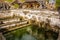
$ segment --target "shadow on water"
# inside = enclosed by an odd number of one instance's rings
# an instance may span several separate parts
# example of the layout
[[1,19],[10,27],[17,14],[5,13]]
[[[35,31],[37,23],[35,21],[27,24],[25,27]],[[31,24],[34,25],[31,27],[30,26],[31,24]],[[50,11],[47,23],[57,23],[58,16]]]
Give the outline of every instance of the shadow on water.
[[49,31],[45,31],[45,29],[43,28],[39,28],[39,27],[35,25],[36,26],[31,26],[20,29],[15,30],[7,33],[3,35],[6,37],[6,40],[57,40],[58,33],[54,32],[50,30]]

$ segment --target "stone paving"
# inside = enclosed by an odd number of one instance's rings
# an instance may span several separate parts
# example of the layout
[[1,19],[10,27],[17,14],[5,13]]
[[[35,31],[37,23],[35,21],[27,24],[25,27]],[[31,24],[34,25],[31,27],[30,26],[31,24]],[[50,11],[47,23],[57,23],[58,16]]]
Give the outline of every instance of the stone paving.
[[60,29],[60,24],[59,13],[56,11],[44,10],[36,10],[24,9],[19,9],[15,10],[10,10],[9,14],[8,12],[6,13],[0,13],[1,17],[0,18],[3,17],[3,18],[6,17],[12,17],[13,15],[17,16],[21,16],[26,20],[37,20],[35,21],[40,22],[44,21],[46,24],[49,20],[50,25],[54,26],[58,26]]
[[[13,13],[17,13],[14,15],[21,16],[25,18],[33,20],[35,18],[36,21],[44,21],[44,22],[47,22],[47,18],[50,22],[51,25],[56,25],[60,27],[60,20],[59,17],[60,16],[59,13],[57,11],[43,10],[42,11],[41,10],[26,10],[26,9],[24,10],[22,9],[22,10],[11,10],[12,12],[14,12],[12,13],[13,14]],[[27,13],[24,13],[25,10]],[[28,12],[27,12],[28,11]]]

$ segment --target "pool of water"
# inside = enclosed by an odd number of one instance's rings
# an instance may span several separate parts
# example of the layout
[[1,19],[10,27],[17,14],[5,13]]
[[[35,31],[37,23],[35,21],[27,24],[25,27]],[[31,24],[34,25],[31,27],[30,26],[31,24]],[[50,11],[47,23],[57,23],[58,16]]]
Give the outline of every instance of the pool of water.
[[35,27],[31,26],[27,26],[27,27],[19,29],[9,32],[5,34],[4,35],[6,39],[7,40],[57,40],[58,33],[56,33],[52,31],[45,31],[45,29],[36,27],[34,26]]

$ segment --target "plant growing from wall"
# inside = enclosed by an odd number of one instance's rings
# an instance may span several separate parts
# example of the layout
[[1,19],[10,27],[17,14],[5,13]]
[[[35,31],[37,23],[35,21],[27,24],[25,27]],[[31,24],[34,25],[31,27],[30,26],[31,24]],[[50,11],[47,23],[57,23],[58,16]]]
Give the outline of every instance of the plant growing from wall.
[[56,8],[60,7],[60,0],[56,0]]

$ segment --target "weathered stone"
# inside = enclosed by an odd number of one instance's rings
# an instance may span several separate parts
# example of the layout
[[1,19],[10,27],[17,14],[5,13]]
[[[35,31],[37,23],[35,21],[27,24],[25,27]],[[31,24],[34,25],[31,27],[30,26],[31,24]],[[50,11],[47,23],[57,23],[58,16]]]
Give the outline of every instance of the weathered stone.
[[2,33],[0,33],[0,40],[6,40],[4,36],[3,37]]

